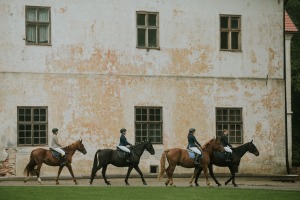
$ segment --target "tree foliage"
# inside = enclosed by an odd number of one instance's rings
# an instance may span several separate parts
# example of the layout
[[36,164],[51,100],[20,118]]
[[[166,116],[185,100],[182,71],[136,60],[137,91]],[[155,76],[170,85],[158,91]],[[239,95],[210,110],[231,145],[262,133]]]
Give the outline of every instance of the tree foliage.
[[299,31],[293,35],[291,46],[291,75],[292,81],[291,85],[292,89],[292,109],[293,113],[292,120],[292,134],[293,138],[292,147],[293,151],[292,158],[293,161],[292,166],[300,166],[300,0],[289,0],[286,5],[286,10],[296,26]]

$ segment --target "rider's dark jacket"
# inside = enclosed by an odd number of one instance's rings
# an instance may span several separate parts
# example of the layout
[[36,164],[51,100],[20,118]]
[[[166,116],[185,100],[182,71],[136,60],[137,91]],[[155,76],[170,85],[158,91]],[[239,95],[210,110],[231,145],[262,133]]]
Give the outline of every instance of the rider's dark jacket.
[[191,133],[189,133],[188,136],[188,144],[187,149],[189,149],[191,147],[197,147],[197,145],[200,146],[202,145],[196,140],[195,136]]
[[223,147],[224,147],[228,146],[232,148],[232,146],[233,145],[229,144],[228,140],[228,136],[223,134],[222,135],[220,141]]
[[127,140],[124,134],[122,133],[121,133],[119,146],[122,146],[131,145]]

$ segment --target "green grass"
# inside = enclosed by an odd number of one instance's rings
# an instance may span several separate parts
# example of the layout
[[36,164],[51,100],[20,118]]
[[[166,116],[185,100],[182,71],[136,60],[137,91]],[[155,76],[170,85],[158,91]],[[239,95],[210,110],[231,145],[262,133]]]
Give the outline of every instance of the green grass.
[[0,194],[1,200],[46,200],[50,199],[61,200],[75,200],[110,199],[131,200],[135,199],[142,200],[197,200],[201,199],[218,200],[284,200],[300,200],[300,191],[271,190],[259,189],[220,188],[192,187],[111,187],[107,186],[103,187],[93,187],[71,186],[2,186],[0,189]]

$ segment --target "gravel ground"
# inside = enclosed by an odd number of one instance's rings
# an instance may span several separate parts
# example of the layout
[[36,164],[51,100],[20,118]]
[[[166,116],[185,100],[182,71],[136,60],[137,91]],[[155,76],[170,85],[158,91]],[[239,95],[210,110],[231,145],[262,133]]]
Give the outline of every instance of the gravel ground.
[[[263,177],[252,177],[236,177],[236,183],[238,186],[238,188],[257,189],[285,190],[296,190],[300,191],[300,180],[298,179],[292,182],[290,181],[282,181],[281,178]],[[93,182],[92,186],[89,183],[89,178],[78,178],[77,181],[79,182],[78,186],[98,187],[103,187],[126,186],[123,178],[114,178],[107,176],[108,180],[111,182],[111,186],[106,185],[101,177],[97,177]],[[31,177],[27,183],[23,183],[23,177],[15,178],[0,177],[0,187],[7,186],[38,186],[42,185],[38,183],[36,177]],[[136,177],[133,177],[128,180],[130,187],[135,187],[139,186],[148,187],[165,187],[166,178],[159,180],[153,177],[146,177],[147,186],[143,186],[141,179]],[[181,187],[189,187],[189,178],[174,178],[174,186]],[[74,182],[68,177],[62,177],[60,181],[60,186],[75,186]],[[42,178],[43,186],[56,186],[54,178],[50,177],[46,177]],[[230,183],[225,186],[224,183],[230,177],[218,177],[219,182],[223,185],[219,187],[225,188],[232,187],[234,186]],[[198,182],[201,187],[207,187],[205,183],[205,179],[202,177],[200,177]],[[213,181],[210,177],[210,181],[213,187],[218,187]]]

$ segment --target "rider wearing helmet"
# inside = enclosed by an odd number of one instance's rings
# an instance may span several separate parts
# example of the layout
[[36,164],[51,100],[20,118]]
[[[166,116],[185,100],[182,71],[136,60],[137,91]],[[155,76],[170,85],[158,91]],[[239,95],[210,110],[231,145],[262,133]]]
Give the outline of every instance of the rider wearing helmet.
[[121,132],[120,138],[120,142],[118,146],[117,147],[122,150],[128,153],[126,160],[127,162],[131,162],[132,153],[128,147],[127,146],[127,145],[132,146],[132,144],[130,144],[127,140],[125,136],[126,134],[126,130],[127,129],[123,128],[121,129],[120,130],[120,134]]
[[59,143],[57,135],[58,134],[58,130],[57,128],[53,128],[52,131],[53,135],[52,136],[51,145],[51,149],[52,149],[61,154],[60,159],[60,165],[63,166],[66,164],[65,156],[65,152],[61,149],[62,145]]
[[187,149],[189,149],[195,153],[195,156],[194,163],[198,165],[199,163],[200,165],[199,161],[199,157],[200,158],[202,154],[200,150],[198,149],[201,148],[201,144],[197,141],[194,135],[194,134],[196,130],[194,128],[190,128],[189,130],[188,137],[188,144]]

